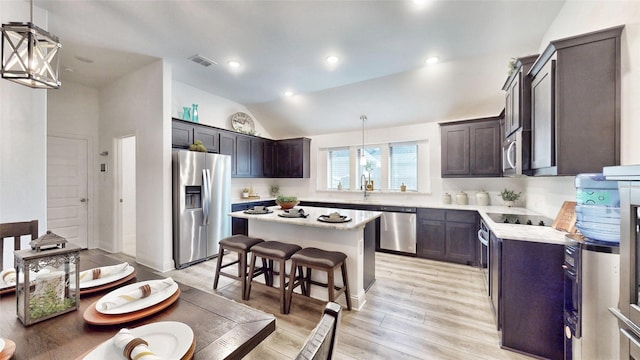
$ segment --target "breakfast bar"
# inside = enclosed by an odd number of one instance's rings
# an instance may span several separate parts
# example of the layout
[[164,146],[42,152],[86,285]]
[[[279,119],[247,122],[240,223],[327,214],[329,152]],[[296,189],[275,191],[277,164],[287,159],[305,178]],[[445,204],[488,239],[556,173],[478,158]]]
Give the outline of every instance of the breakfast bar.
[[[380,212],[314,207],[297,207],[289,212],[295,213],[300,210],[304,211],[305,217],[284,217],[288,214],[276,206],[268,208],[270,212],[264,214],[241,211],[229,213],[232,217],[248,219],[248,235],[270,241],[277,241],[296,244],[302,247],[314,247],[329,251],[338,251],[347,255],[348,280],[351,291],[351,299],[354,309],[359,309],[365,304],[365,293],[375,280],[375,246],[379,231],[379,222]],[[311,288],[311,297],[327,300],[326,290]],[[326,217],[332,213],[338,213],[346,222],[334,222]]]

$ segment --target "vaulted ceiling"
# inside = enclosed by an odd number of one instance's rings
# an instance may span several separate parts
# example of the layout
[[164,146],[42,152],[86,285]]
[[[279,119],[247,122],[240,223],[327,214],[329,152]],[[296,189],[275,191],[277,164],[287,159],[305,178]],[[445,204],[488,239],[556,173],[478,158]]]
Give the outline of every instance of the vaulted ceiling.
[[[224,1],[158,0],[119,1],[109,0],[35,0],[35,5],[48,11],[49,30],[60,38],[64,45],[61,65],[74,71],[62,71],[62,79],[98,88],[161,57],[171,64],[174,79],[245,105],[259,122],[275,137],[312,135],[354,130],[360,127],[360,115],[367,114],[369,127],[378,127],[496,115],[502,110],[503,96],[501,89],[510,57],[534,54],[539,50],[541,39],[565,1],[510,0],[336,1]],[[205,68],[189,60],[196,53],[218,63]],[[438,64],[426,66],[425,59],[434,56],[439,58]],[[330,54],[339,57],[337,64],[330,65],[325,60]],[[239,61],[239,68],[230,68],[228,61]],[[293,96],[283,96],[288,89]]]

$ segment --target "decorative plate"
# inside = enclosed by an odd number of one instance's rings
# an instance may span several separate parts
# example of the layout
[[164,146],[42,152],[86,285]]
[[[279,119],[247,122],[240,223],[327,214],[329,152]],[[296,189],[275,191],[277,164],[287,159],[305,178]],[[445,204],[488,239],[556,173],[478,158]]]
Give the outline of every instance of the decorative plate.
[[251,133],[255,131],[255,125],[253,119],[247,114],[243,112],[237,112],[231,116],[231,122],[233,129],[239,132],[247,133]]
[[123,314],[138,311],[157,304],[172,296],[178,289],[178,284],[174,283],[166,288],[156,292],[153,292],[150,296],[132,301],[131,302],[112,309],[103,309],[103,304],[112,298],[132,291],[155,280],[139,282],[122,287],[112,291],[99,299],[96,305],[96,309],[99,313],[111,315]]

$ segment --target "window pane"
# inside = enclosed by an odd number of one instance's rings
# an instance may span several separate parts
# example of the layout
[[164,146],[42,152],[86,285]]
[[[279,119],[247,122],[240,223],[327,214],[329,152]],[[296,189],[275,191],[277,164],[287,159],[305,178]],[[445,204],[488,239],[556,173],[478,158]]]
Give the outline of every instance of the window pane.
[[358,149],[357,154],[358,159],[357,170],[358,177],[357,188],[362,190],[363,182],[363,174],[366,181],[370,180],[374,182],[374,190],[380,190],[382,185],[381,178],[381,149],[378,147],[373,147],[369,148],[365,148],[364,155],[364,159],[367,165],[363,165],[361,160],[362,148]]
[[405,183],[407,191],[417,191],[417,144],[408,144],[390,144],[389,153],[389,190],[400,190],[401,185]]
[[327,188],[330,189],[337,189],[339,184],[341,184],[342,188],[346,190],[350,188],[350,178],[349,174],[350,164],[350,150],[347,148],[340,148],[336,149],[328,149],[327,168],[328,179]]

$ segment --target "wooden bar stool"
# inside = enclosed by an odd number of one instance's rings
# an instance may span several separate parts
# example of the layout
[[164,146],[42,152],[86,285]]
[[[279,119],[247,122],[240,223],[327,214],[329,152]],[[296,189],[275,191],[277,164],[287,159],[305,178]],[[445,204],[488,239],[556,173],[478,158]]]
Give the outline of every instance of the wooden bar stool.
[[[278,274],[280,278],[280,284],[278,289],[280,300],[280,310],[282,314],[288,313],[288,308],[286,302],[286,290],[287,286],[286,261],[290,259],[292,255],[302,249],[299,245],[284,243],[276,241],[268,241],[254,246],[252,249],[252,254],[249,271],[250,273],[254,271],[256,258],[260,256],[263,260],[268,260],[267,271],[269,279],[265,285],[270,289],[274,289],[273,284],[274,274]],[[253,278],[248,281],[246,292],[247,301],[250,297],[251,288],[253,283]],[[274,262],[279,263],[279,272],[274,272]],[[295,273],[295,267],[291,267],[291,273]],[[257,282],[256,285],[264,285]]]
[[[292,269],[299,267],[303,267],[307,269],[305,277],[300,279],[292,272],[290,278],[287,296],[288,313],[289,313],[292,300],[293,290],[298,286],[302,286],[303,295],[310,296],[310,288],[312,284],[328,288],[328,296],[329,302],[335,302],[335,299],[344,292],[348,310],[351,310],[351,303],[346,263],[347,255],[341,252],[327,251],[316,248],[310,247],[301,250],[291,256],[292,264]],[[323,271],[327,272],[327,284],[311,280],[312,269]],[[334,274],[338,267],[341,269],[343,283],[343,287],[335,287]]]
[[24,235],[31,235],[31,239],[34,240],[38,238],[38,220],[33,220],[24,222],[4,223],[0,224],[0,271],[4,269],[3,265],[4,247],[4,238],[14,238],[14,250],[21,250],[20,238]]
[[[245,297],[245,292],[248,274],[251,274],[251,278],[252,278],[261,274],[266,270],[263,261],[263,267],[254,272],[253,266],[249,273],[247,273],[247,254],[255,245],[265,242],[262,239],[249,237],[245,235],[234,235],[223,239],[219,243],[219,250],[217,262],[216,271],[214,278],[213,289],[217,289],[219,279],[220,275],[228,277],[236,280],[240,280],[242,284],[242,296],[243,300],[248,300]],[[228,264],[222,265],[222,262],[225,250],[236,252],[238,256],[238,259]],[[237,276],[231,273],[223,272],[220,270],[238,263],[238,267]],[[267,280],[267,276],[265,272],[265,280]]]

